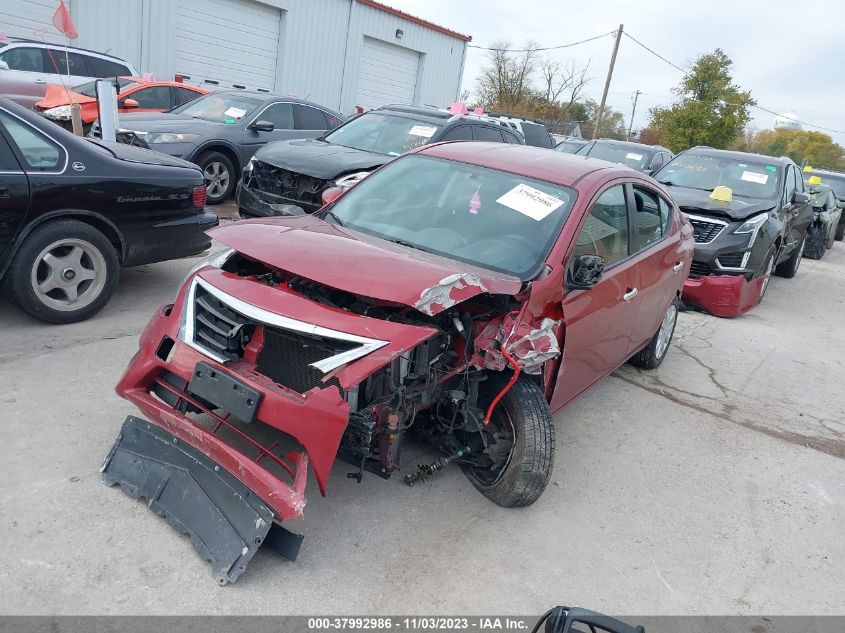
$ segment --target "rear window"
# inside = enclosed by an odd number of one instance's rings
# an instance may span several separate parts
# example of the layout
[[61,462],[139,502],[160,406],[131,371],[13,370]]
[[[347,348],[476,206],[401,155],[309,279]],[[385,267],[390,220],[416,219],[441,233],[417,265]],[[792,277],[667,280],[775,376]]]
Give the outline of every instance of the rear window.
[[553,148],[552,140],[547,130],[544,126],[538,124],[523,122],[521,125],[523,133],[525,137],[526,145],[547,148]]
[[302,130],[324,130],[328,129],[326,118],[321,110],[312,107],[299,104],[294,104],[294,112],[296,123],[296,128]]

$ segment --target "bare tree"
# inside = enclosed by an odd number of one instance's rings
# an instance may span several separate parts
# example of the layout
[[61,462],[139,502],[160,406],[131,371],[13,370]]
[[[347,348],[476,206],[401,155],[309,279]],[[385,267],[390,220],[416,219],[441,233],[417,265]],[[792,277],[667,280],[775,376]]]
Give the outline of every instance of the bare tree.
[[572,60],[565,65],[548,55],[539,65],[542,82],[541,94],[544,98],[543,116],[555,130],[564,121],[569,120],[568,113],[569,109],[577,102],[589,80],[587,73],[590,64],[580,65]]
[[507,41],[495,42],[487,53],[488,63],[483,67],[477,80],[476,91],[480,102],[487,108],[510,110],[533,97],[532,78],[536,71],[538,63],[537,42],[529,41],[520,52],[512,51],[512,44]]

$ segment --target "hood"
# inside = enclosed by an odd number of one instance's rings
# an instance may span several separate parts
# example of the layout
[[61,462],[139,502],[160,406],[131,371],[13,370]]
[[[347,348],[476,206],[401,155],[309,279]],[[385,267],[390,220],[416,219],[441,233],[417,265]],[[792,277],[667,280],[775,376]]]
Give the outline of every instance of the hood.
[[682,211],[689,213],[711,215],[717,216],[735,221],[742,221],[753,215],[776,207],[778,203],[777,199],[753,198],[734,196],[732,201],[728,203],[710,199],[710,192],[678,186],[667,186],[674,201]]
[[310,215],[296,217],[248,220],[217,228],[207,232],[211,237],[249,257],[328,286],[363,296],[412,307],[428,315],[434,315],[458,303],[484,293],[513,295],[519,292],[523,283],[517,278],[403,246],[332,224]]
[[132,131],[151,132],[182,132],[201,133],[207,129],[212,129],[230,125],[197,118],[182,114],[160,113],[134,113],[130,114],[120,114],[118,126]]
[[194,164],[184,160],[159,152],[135,146],[131,146],[123,143],[112,142],[91,138],[85,140],[105,148],[114,154],[116,158],[129,162],[157,165],[188,168],[198,170],[199,168]]
[[328,180],[349,172],[375,169],[393,158],[390,156],[342,146],[319,140],[293,140],[270,143],[259,150],[255,155],[256,159],[280,168],[313,177]]
[[51,108],[74,103],[82,104],[91,103],[96,103],[96,99],[70,90],[66,90],[62,86],[51,84],[47,86],[44,99],[36,103],[36,107],[43,110],[46,110]]

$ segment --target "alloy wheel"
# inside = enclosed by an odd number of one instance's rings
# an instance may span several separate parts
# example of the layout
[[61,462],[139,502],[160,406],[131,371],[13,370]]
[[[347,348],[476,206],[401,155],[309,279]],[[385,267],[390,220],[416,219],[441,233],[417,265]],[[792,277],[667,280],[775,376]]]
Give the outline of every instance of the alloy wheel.
[[203,172],[208,196],[212,198],[218,198],[225,194],[229,186],[230,176],[228,168],[222,162],[214,161],[207,164]]
[[104,256],[93,244],[81,239],[63,239],[54,242],[42,250],[36,259],[31,271],[30,278],[31,287],[39,301],[52,309],[65,312],[75,311],[84,308],[97,299],[106,284],[107,268]]
[[768,259],[765,272],[764,273],[764,279],[760,294],[761,301],[767,290],[774,267],[774,263],[776,258],[775,254],[771,254],[773,255]]
[[677,305],[674,301],[667,309],[660,327],[656,344],[655,349],[656,358],[661,359],[667,351],[674,329],[678,313],[678,309]]

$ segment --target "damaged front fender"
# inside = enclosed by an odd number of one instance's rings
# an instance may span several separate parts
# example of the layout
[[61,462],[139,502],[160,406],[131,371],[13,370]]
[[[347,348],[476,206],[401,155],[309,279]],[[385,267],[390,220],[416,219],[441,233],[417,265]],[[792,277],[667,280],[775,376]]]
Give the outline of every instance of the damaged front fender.
[[561,325],[561,321],[549,318],[543,318],[531,324],[517,321],[518,316],[511,314],[483,323],[475,334],[474,341],[475,351],[472,358],[472,365],[478,369],[503,370],[509,364],[502,351],[503,345],[524,373],[539,375],[543,373],[543,368],[548,361],[558,358],[561,352],[558,340],[558,335]]

